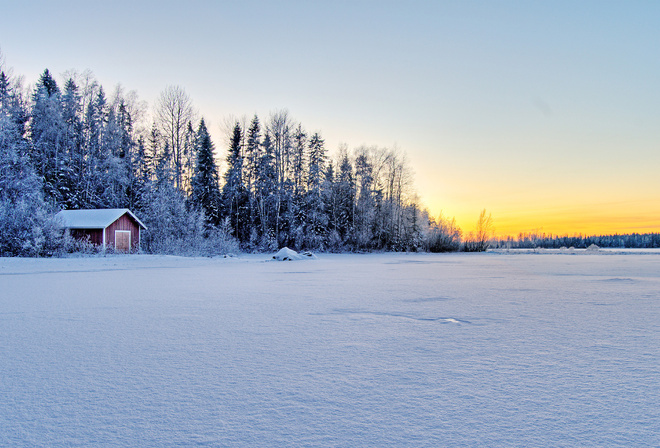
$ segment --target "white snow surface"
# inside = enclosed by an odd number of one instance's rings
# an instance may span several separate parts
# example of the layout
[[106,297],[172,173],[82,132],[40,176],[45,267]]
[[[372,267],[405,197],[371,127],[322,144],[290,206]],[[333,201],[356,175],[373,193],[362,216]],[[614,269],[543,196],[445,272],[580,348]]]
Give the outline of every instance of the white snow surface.
[[660,446],[660,255],[600,253],[586,255],[517,253],[321,255],[314,263],[266,263],[267,255],[230,258],[185,258],[143,255],[61,259],[0,259],[0,446],[23,447],[168,447],[173,446],[308,447],[516,447]]

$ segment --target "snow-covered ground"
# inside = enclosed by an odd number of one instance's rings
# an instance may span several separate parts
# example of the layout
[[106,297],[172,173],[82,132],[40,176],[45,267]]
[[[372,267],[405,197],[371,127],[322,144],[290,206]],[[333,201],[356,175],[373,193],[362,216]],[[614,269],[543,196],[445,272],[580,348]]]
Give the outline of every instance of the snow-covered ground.
[[425,254],[320,255],[316,260],[277,262],[264,255],[222,259],[192,259],[152,256],[122,256],[68,259],[0,259],[0,446],[131,446],[338,446],[347,447],[528,446],[660,446],[660,256],[645,254],[486,254]]

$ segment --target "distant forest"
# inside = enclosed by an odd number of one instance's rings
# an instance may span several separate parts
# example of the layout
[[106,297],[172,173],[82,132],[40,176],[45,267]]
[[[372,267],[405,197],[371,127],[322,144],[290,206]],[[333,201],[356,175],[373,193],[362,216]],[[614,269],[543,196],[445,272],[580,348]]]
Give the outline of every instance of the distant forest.
[[520,233],[516,239],[512,237],[491,241],[491,246],[499,248],[535,248],[556,249],[564,247],[586,248],[592,245],[605,248],[660,248],[660,233],[656,233],[638,234],[640,233],[589,236],[585,235],[564,236],[530,233]]
[[[340,148],[331,158],[320,132],[309,132],[285,110],[273,112],[264,120],[256,115],[249,120],[238,120],[228,125],[222,174],[217,164],[216,149],[204,119],[197,116],[194,104],[183,88],[170,85],[161,94],[150,113],[134,92],[125,92],[119,87],[109,96],[90,73],[69,73],[61,86],[47,69],[32,88],[23,85],[22,77],[9,75],[0,65],[0,256],[42,256],[95,249],[70,239],[53,216],[61,209],[130,208],[148,226],[141,243],[145,252],[190,255],[209,255],[243,251],[272,251],[285,246],[298,250],[337,251],[482,251],[492,243],[492,218],[483,211],[475,232],[464,236],[453,218],[433,217],[421,208],[413,187],[413,176],[404,156],[395,149],[375,147]],[[657,235],[643,240],[653,247],[658,247]]]

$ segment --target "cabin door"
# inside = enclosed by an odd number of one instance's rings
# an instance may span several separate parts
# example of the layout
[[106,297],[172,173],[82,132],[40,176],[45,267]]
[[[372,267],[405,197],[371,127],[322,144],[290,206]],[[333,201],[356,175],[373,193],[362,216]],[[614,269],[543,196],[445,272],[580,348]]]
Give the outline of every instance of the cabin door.
[[121,252],[130,252],[131,242],[131,231],[115,230],[115,250]]

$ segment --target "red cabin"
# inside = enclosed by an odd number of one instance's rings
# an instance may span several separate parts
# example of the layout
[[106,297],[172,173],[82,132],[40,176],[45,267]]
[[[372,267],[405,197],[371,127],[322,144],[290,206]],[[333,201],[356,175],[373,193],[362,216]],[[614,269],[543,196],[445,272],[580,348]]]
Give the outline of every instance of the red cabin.
[[69,230],[73,238],[89,240],[93,244],[100,246],[105,250],[110,247],[119,252],[137,252],[140,247],[140,238],[142,229],[146,230],[146,226],[128,209],[99,209],[91,210],[68,210],[60,211],[56,216],[62,223],[64,228]]

